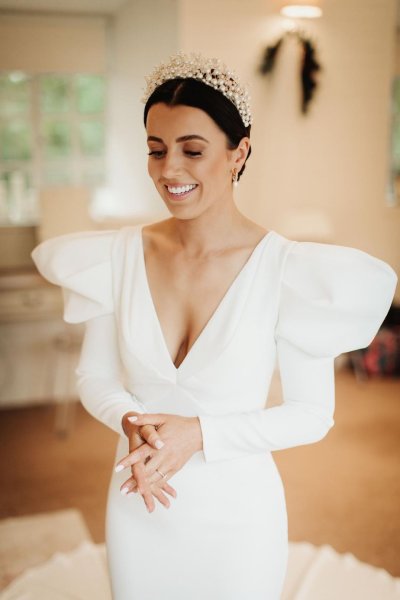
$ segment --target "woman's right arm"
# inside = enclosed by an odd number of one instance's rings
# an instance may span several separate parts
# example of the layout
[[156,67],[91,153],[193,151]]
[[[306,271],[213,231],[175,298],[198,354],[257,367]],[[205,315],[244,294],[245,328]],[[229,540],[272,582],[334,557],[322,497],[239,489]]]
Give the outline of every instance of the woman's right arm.
[[[95,418],[121,435],[128,437],[130,452],[146,443],[155,448],[156,441],[161,439],[154,427],[149,425],[140,427],[127,422],[127,415],[137,413],[146,413],[145,408],[141,402],[125,389],[122,383],[121,373],[122,369],[118,345],[117,334],[114,314],[108,314],[89,319],[85,323],[85,333],[79,363],[76,370],[78,391],[82,403],[86,410]],[[164,480],[150,484],[146,479],[144,463],[140,462],[132,466],[133,481],[136,481],[148,509],[153,510],[154,506],[153,494],[164,506],[169,506],[169,501],[163,491],[174,497],[177,491]]]
[[76,369],[78,391],[83,405],[88,412],[101,422],[112,429],[120,435],[124,436],[125,432],[122,425],[123,416],[130,411],[141,413],[147,412],[141,402],[125,389],[122,383],[121,374],[121,365],[118,347],[117,334],[115,323],[115,318],[113,314],[107,314],[90,319],[85,322],[85,333],[79,363]]

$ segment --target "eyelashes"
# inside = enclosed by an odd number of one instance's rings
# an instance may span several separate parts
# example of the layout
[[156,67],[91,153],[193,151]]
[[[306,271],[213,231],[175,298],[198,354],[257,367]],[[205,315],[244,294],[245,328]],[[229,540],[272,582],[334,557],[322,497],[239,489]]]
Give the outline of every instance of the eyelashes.
[[[152,151],[148,153],[148,156],[154,156],[154,158],[161,158],[163,151]],[[194,157],[195,156],[201,156],[202,154],[201,152],[187,151],[185,153],[190,156]]]

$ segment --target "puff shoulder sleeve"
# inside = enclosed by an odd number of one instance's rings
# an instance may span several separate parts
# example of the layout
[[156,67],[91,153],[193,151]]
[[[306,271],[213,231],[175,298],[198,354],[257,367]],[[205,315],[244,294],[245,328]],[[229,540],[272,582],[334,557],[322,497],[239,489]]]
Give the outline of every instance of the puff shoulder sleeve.
[[397,282],[397,275],[387,263],[359,249],[343,246],[311,242],[293,242],[288,254],[282,278],[279,317],[275,334],[276,339],[285,340],[297,348],[313,356],[320,357],[334,357],[344,352],[366,347],[371,343],[389,310],[394,294]]
[[203,438],[203,452],[207,462],[230,459],[248,454],[282,449],[315,442],[323,438],[334,424],[335,393],[334,376],[334,358],[341,353],[369,345],[387,314],[395,291],[397,276],[388,264],[358,249],[318,243],[290,241],[281,274],[278,314],[274,332],[282,389],[283,403],[278,406],[228,415],[203,415],[199,417]]
[[113,313],[113,307],[111,253],[114,231],[92,231],[67,234],[45,240],[32,251],[32,258],[42,276],[52,283],[62,287],[64,302],[64,321],[71,323],[77,323],[86,321],[94,317]]

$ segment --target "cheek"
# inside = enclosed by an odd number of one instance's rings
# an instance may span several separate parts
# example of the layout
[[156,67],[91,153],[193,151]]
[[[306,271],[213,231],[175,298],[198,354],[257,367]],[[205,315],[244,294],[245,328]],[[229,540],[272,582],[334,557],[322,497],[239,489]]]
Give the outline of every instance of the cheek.
[[157,166],[153,160],[149,159],[147,165],[147,171],[150,177],[150,178],[154,179],[156,177],[157,173]]
[[221,164],[221,161],[215,161],[210,167],[208,174],[208,178],[210,182],[215,190],[225,187],[227,180],[227,173],[226,169],[224,170]]
[[198,166],[196,170],[198,176],[205,183],[215,184],[217,180],[221,180],[226,176],[221,166],[221,159],[214,159],[209,161]]

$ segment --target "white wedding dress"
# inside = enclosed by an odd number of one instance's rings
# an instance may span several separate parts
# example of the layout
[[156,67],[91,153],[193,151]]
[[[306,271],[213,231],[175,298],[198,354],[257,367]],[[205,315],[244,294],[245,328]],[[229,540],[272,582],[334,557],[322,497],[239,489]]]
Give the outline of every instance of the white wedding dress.
[[[293,241],[272,230],[259,242],[178,369],[169,354],[151,296],[146,273],[141,225],[118,230],[75,233],[44,241],[31,253],[40,272],[50,281],[63,287],[65,303],[65,321],[73,323],[86,321],[86,332],[77,373],[80,398],[89,412],[120,435],[115,460],[129,453],[120,418],[128,411],[199,416],[203,438],[203,450],[195,453],[182,469],[168,480],[178,493],[168,510],[156,501],[156,511],[148,513],[141,495],[122,496],[119,489],[130,473],[111,473],[106,520],[106,541],[114,600],[278,600],[283,586],[288,555],[287,520],[284,490],[271,451],[315,442],[325,436],[334,423],[334,358],[341,353],[366,346],[372,341],[391,305],[397,280],[396,274],[387,263],[358,249],[336,245]],[[264,408],[276,360],[280,370],[284,402],[279,406]]]

